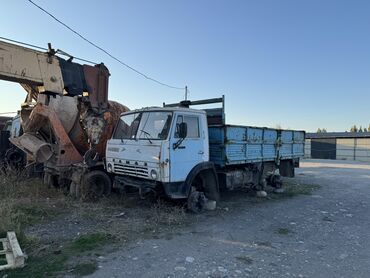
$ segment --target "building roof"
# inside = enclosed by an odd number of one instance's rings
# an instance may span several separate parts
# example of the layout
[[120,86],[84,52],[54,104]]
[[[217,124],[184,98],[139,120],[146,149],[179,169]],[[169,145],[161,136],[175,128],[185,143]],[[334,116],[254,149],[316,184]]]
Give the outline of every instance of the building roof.
[[328,138],[370,138],[370,132],[327,132],[325,133],[306,133],[306,139],[316,139],[323,138],[321,139]]

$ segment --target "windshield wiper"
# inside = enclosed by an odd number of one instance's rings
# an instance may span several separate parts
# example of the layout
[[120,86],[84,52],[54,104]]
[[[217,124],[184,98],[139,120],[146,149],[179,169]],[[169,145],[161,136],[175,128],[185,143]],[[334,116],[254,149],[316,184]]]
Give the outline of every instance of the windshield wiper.
[[145,134],[151,144],[152,144],[152,143],[151,139],[150,141],[151,137],[150,133],[149,133],[144,130],[140,130],[141,132]]

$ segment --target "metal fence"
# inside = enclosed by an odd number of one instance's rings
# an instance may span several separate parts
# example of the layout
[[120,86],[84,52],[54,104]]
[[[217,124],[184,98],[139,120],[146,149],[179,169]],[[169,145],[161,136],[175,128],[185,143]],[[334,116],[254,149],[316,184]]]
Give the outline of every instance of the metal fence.
[[359,161],[370,162],[370,138],[333,138],[330,143],[323,144],[322,139],[306,139],[305,144],[305,157],[310,158],[322,158],[342,160],[354,160]]

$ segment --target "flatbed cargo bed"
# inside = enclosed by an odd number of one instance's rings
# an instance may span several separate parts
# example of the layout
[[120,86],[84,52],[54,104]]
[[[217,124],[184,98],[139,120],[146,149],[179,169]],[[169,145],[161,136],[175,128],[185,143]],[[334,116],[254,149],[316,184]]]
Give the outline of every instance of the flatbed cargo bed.
[[276,161],[290,159],[300,158],[304,156],[304,151],[305,131],[283,130],[261,127],[244,126],[234,125],[209,125],[209,132],[210,159],[216,166],[221,167],[268,161]]

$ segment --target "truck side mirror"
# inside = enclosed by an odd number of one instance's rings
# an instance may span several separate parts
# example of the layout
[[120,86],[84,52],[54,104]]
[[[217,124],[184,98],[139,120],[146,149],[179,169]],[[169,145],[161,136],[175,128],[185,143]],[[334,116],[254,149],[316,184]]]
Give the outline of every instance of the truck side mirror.
[[183,122],[176,125],[176,133],[178,134],[179,138],[183,139],[186,138],[187,134],[187,123]]

